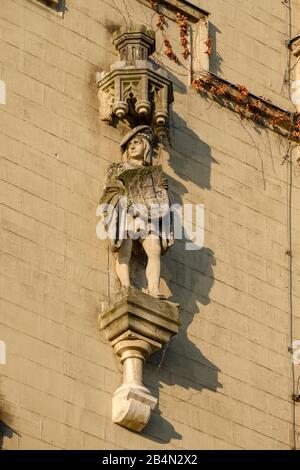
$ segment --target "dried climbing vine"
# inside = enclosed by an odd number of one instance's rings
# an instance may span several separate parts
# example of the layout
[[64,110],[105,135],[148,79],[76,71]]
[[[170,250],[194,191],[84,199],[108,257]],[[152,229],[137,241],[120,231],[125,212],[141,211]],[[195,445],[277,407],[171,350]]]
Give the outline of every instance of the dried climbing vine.
[[173,49],[169,40],[165,35],[163,38],[163,40],[165,47],[164,53],[169,59],[173,61],[177,64],[179,65],[180,63],[178,56],[174,53]]
[[237,102],[242,103],[248,100],[249,92],[247,88],[243,85],[237,85],[238,93],[236,97]]
[[300,115],[297,115],[295,118],[294,125],[291,133],[292,137],[296,140],[300,140]]
[[204,43],[206,46],[206,48],[205,53],[210,56],[211,56],[212,52],[212,39],[210,35],[206,41],[204,41]]
[[164,28],[166,23],[165,16],[161,13],[158,14],[158,19],[156,24],[157,28],[161,31],[164,31]]
[[163,10],[159,7],[158,2],[159,1],[153,0],[150,3],[152,9],[156,11],[158,16],[156,25],[158,29],[159,30],[160,30],[162,35],[164,46],[165,46],[164,53],[168,58],[178,64],[180,63],[178,56],[175,53],[173,49],[170,41],[166,33],[167,24],[166,17],[163,12]]
[[[230,84],[215,76],[206,72],[203,76],[194,78],[192,82],[192,86],[197,93],[202,93],[209,94],[221,104],[229,108],[238,113],[243,117],[250,119],[256,123],[269,127],[282,133],[286,131],[291,139],[300,140],[300,116],[293,118],[292,114],[287,111],[282,111],[268,103],[264,98],[259,99],[250,94],[246,86]],[[181,64],[179,58],[174,51],[170,40],[166,31],[168,27],[167,20],[159,0],[150,0],[150,6],[157,14],[157,20],[156,27],[161,32],[165,49],[164,54],[172,61],[177,64]],[[182,50],[182,55],[186,61],[190,56],[191,52],[188,36],[189,23],[187,17],[178,11],[176,17],[179,28],[179,40]],[[206,47],[205,53],[209,56],[212,54],[212,39],[210,35],[204,43]]]
[[179,27],[180,42],[183,49],[183,53],[182,53],[185,59],[187,60],[190,55],[190,51],[188,37],[188,24],[187,17],[181,13],[177,12],[176,14],[177,20]]
[[277,131],[283,135],[287,135],[294,140],[300,140],[300,116],[293,118],[292,113],[287,111],[283,111],[270,104],[263,98],[260,99],[252,95],[244,85],[238,85],[230,84],[215,76],[209,73],[206,73],[200,77],[194,78],[192,85],[196,92],[205,94],[210,96],[220,104],[238,113],[243,117],[251,120],[259,124]]
[[[158,0],[150,0],[150,5],[153,10],[157,13],[157,21],[156,26],[162,35],[164,46],[165,46],[164,53],[168,58],[174,62],[179,65],[180,61],[177,55],[174,51],[172,45],[168,36],[166,32],[167,26],[167,22],[166,17],[160,5]],[[179,27],[179,31],[180,43],[183,49],[182,55],[186,61],[190,55],[190,51],[188,39],[188,22],[186,16],[178,12],[176,15]]]
[[[180,60],[174,51],[170,40],[166,32],[167,26],[168,28],[166,17],[163,10],[162,6],[160,4],[159,0],[150,0],[150,6],[157,14],[157,19],[156,26],[161,33],[163,38],[163,42],[165,47],[164,53],[169,59],[173,61],[177,64],[180,64]],[[183,48],[182,55],[186,61],[191,55],[191,46],[189,42],[189,25],[188,18],[183,14],[177,11],[176,16],[177,23],[179,27],[179,40],[182,50]],[[209,36],[205,42],[206,48],[205,54],[211,55],[212,51],[212,38]]]

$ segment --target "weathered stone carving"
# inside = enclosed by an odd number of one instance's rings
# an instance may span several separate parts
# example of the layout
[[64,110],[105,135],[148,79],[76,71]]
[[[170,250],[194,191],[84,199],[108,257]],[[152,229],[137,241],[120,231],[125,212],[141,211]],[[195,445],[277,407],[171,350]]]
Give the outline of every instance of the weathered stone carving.
[[115,35],[114,44],[120,53],[120,60],[111,66],[111,72],[97,73],[97,82],[99,89],[98,97],[100,104],[100,119],[111,124],[114,118],[122,120],[126,118],[132,127],[142,123],[153,125],[156,133],[160,139],[166,136],[169,116],[169,106],[173,101],[172,84],[166,75],[165,71],[160,68],[155,68],[155,64],[148,59],[155,49],[155,35],[153,31],[149,31],[143,26],[131,29],[119,30]]
[[108,171],[106,182],[100,201],[104,216],[104,222],[108,231],[110,246],[116,257],[116,272],[123,288],[131,285],[129,267],[134,240],[141,244],[148,258],[146,273],[148,284],[148,293],[155,297],[163,297],[159,292],[160,270],[160,257],[174,243],[172,217],[167,190],[167,181],[160,166],[152,166],[154,139],[154,133],[149,126],[143,125],[135,128],[126,135],[121,142],[121,147],[123,154],[121,163],[111,165]]
[[179,320],[179,314],[178,305],[171,302],[156,299],[131,287],[127,287],[112,299],[99,315],[99,328],[105,331],[107,337],[123,365],[123,385],[115,391],[113,399],[112,414],[114,422],[129,429],[140,432],[148,423],[152,410],[155,408],[157,401],[143,384],[142,377],[144,362],[149,355],[168,343],[172,336],[178,332]]

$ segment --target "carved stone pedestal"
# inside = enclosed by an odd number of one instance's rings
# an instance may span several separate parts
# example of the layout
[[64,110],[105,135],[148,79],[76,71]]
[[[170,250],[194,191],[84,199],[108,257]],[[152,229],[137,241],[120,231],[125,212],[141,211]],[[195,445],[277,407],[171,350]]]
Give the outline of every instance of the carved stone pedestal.
[[114,349],[115,354],[119,355],[123,368],[123,384],[114,394],[112,406],[113,410],[112,414],[114,422],[129,429],[139,432],[144,428],[150,419],[151,411],[155,408],[157,401],[142,383],[143,365],[148,356],[155,351],[159,350],[164,344],[168,343],[172,336],[178,332],[179,320],[179,312],[178,305],[164,300],[157,299],[133,288],[129,287],[120,291],[103,310],[99,316],[99,323],[100,329],[105,331],[107,337]]

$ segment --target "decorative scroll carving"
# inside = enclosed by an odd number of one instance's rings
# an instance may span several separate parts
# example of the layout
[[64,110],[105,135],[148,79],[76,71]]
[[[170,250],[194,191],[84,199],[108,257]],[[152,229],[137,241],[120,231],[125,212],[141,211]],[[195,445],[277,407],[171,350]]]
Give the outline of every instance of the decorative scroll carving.
[[112,121],[112,118],[113,106],[115,99],[115,93],[114,86],[107,86],[107,87],[100,91],[98,96],[100,104],[100,119],[109,123],[109,125]]

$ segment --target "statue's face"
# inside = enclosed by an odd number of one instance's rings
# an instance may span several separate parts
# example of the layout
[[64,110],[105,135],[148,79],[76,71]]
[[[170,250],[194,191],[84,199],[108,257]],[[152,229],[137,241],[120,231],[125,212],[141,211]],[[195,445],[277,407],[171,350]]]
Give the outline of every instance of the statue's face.
[[144,158],[144,153],[145,149],[143,140],[142,139],[138,137],[134,137],[129,143],[127,148],[129,159],[134,159],[139,160]]

